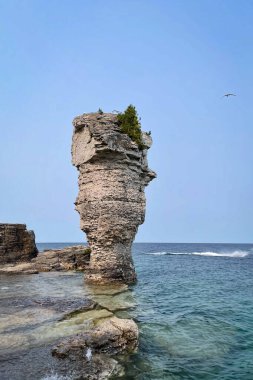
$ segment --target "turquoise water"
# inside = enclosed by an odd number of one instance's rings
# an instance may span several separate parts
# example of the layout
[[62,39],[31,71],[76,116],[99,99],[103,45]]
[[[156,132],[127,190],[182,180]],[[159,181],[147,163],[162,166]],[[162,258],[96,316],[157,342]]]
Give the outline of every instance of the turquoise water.
[[253,245],[175,244],[141,244],[134,247],[134,255],[139,281],[134,291],[138,306],[132,313],[139,323],[141,334],[140,350],[138,354],[132,357],[132,361],[128,373],[128,379],[171,379],[175,380],[188,379],[221,379],[228,380],[232,379],[253,380]]
[[[119,311],[118,315],[124,317],[130,316],[136,320],[140,329],[140,344],[138,353],[134,354],[129,358],[122,358],[126,371],[124,380],[136,379],[169,380],[224,380],[253,380],[253,245],[189,244],[141,244],[134,244],[133,255],[139,282],[131,288],[135,306],[126,311]],[[18,309],[15,317],[21,328],[9,326],[8,335],[5,333],[7,345],[13,337],[13,348],[9,347],[1,365],[3,366],[4,379],[24,379],[28,378],[59,379],[65,374],[46,376],[46,370],[43,366],[43,356],[48,360],[42,349],[42,343],[38,342],[38,334],[46,328],[51,334],[50,319],[54,321],[54,315],[44,315],[47,320],[45,328],[44,320],[39,321],[35,310],[29,315],[31,327],[21,325],[28,316]],[[86,290],[80,274],[59,274],[57,278],[54,274],[48,274],[25,276],[13,276],[10,284],[6,278],[2,284],[3,297],[19,298],[26,293],[38,297],[49,292],[53,296],[69,298],[73,295],[78,298],[86,296]],[[29,348],[26,359],[22,361],[17,346],[17,339]],[[70,244],[38,244],[39,249],[63,247]],[[29,378],[25,370],[31,360],[29,372],[33,371]],[[8,377],[8,373],[17,373],[17,367],[20,375]],[[12,312],[6,305],[5,312]],[[66,373],[66,379],[72,378]]]

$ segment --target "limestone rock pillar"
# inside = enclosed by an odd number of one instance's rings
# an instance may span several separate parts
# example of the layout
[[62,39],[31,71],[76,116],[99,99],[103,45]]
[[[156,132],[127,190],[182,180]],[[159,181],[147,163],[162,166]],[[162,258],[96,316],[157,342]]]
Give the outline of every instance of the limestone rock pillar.
[[117,115],[109,113],[90,113],[76,117],[73,121],[74,129],[72,145],[72,162],[77,168],[79,172],[79,193],[75,204],[80,216],[81,229],[86,233],[88,242],[91,249],[91,256],[89,268],[86,272],[86,282],[103,284],[120,282],[127,283],[132,283],[137,279],[132,259],[131,248],[138,226],[144,222],[145,212],[145,200],[144,187],[157,175],[147,167],[147,151],[152,143],[151,137],[146,133],[142,134],[144,149],[139,149],[138,145],[127,135],[121,132],[117,122]]

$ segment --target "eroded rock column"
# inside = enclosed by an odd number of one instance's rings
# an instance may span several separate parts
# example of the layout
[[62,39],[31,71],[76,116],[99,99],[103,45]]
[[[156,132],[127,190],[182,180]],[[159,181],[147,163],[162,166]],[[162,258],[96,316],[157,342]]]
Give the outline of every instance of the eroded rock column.
[[131,254],[131,247],[139,225],[144,222],[145,212],[145,200],[144,187],[157,175],[147,167],[147,151],[152,143],[151,137],[144,132],[142,136],[144,149],[139,149],[138,145],[127,135],[122,133],[117,123],[117,115],[109,113],[90,113],[76,117],[73,122],[74,128],[72,147],[72,162],[77,168],[79,172],[79,192],[76,202],[76,210],[80,213],[81,229],[86,233],[91,252],[91,256],[89,268],[86,272],[86,281],[90,283],[110,283],[117,282],[132,283],[136,280],[136,276]]

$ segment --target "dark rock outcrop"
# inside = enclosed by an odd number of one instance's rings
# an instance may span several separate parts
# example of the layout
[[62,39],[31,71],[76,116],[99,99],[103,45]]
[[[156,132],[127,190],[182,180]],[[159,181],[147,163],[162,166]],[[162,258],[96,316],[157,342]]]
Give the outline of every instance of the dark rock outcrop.
[[90,113],[76,117],[73,122],[74,128],[72,147],[72,162],[77,168],[79,172],[79,192],[76,202],[76,210],[80,213],[81,229],[86,233],[91,252],[90,266],[85,276],[87,282],[101,284],[115,282],[132,283],[137,280],[131,255],[131,248],[138,226],[144,222],[145,212],[145,199],[144,188],[157,175],[148,168],[147,157],[147,152],[153,141],[148,133],[142,133],[142,149],[126,134],[122,133],[117,121],[117,115],[109,113]]
[[25,224],[8,224],[0,223],[0,263],[3,264],[7,263],[28,262],[33,258],[37,256],[38,251],[35,242],[35,235],[33,231],[28,231]]

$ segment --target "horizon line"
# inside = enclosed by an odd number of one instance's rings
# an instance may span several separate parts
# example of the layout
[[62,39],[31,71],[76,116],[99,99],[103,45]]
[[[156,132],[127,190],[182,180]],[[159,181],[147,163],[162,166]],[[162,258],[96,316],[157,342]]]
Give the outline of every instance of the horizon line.
[[[253,245],[253,242],[211,242],[141,242],[135,241],[137,242],[133,242],[133,244],[175,244],[238,244],[236,245],[242,244]],[[88,244],[88,242],[68,241],[52,241],[54,242],[49,241],[45,241],[43,242],[36,242],[36,244],[54,244],[58,243],[69,244],[74,244],[72,243],[79,244]]]

